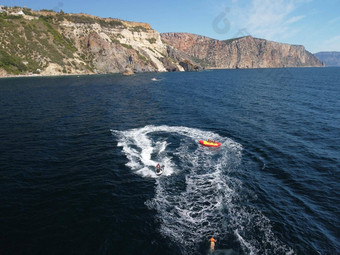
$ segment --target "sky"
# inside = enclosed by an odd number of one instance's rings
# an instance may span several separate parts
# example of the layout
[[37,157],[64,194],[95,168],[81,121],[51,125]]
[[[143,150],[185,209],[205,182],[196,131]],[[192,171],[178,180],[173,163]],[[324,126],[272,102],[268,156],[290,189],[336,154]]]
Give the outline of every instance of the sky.
[[222,40],[248,35],[269,40],[291,44],[304,45],[307,50],[313,53],[321,51],[340,51],[340,0],[170,0],[83,0],[0,0],[0,5],[27,7],[35,10],[48,9],[70,13],[88,13],[96,16],[117,18],[130,21],[146,22],[159,32],[187,32],[206,36],[212,38]]

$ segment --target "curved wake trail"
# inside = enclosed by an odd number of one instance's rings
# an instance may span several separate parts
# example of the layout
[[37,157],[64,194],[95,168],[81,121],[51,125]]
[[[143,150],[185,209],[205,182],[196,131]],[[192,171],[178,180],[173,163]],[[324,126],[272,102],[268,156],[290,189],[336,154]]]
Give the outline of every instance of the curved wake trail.
[[[252,208],[247,207],[242,200],[247,192],[238,178],[231,177],[231,173],[239,172],[242,153],[242,146],[230,139],[211,132],[185,127],[157,126],[146,126],[141,128],[124,131],[111,130],[118,138],[118,142],[129,161],[127,164],[135,173],[145,177],[151,177],[156,179],[155,197],[145,203],[150,209],[154,209],[158,212],[157,216],[160,223],[160,232],[174,242],[179,244],[184,254],[191,254],[197,252],[200,243],[205,242],[212,236],[222,239],[227,235],[232,234],[239,242],[245,253],[254,254],[283,254],[292,253],[291,249],[280,242],[272,232],[270,221],[260,212]],[[222,143],[222,147],[215,149],[208,148],[198,145],[198,139],[210,139],[217,140]],[[154,166],[158,163],[165,166],[162,176],[156,176]]]

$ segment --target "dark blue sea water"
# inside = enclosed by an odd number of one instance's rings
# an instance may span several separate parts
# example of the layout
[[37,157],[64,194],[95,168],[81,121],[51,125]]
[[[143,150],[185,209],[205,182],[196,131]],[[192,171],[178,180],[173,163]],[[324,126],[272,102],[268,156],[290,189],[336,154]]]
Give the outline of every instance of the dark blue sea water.
[[[340,254],[340,68],[293,68],[287,69],[221,70],[192,73],[156,73],[138,74],[132,77],[117,75],[0,79],[0,254],[211,254],[208,240],[212,235],[217,241],[214,254]],[[199,145],[198,139],[214,139],[223,143],[219,149],[210,149]],[[156,176],[154,170],[156,162],[165,166],[163,175]]]

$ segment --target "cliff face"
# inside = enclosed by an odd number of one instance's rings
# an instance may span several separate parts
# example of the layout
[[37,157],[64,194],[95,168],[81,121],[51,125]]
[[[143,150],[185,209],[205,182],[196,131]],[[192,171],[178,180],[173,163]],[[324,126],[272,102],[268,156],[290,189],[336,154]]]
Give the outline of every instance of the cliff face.
[[323,66],[322,62],[316,58],[302,46],[285,44],[254,38],[250,36],[223,41],[221,41],[197,35],[185,33],[165,33],[160,35],[164,42],[183,52],[191,56],[197,61],[208,68],[257,68],[280,67],[314,67]]
[[[147,26],[143,23],[139,24],[134,22],[131,24],[125,22],[114,27],[105,27],[98,23],[88,24],[71,22],[64,19],[59,26],[65,37],[70,39],[75,43],[76,47],[93,65],[94,72],[102,73],[123,72],[128,66],[136,72],[159,71],[166,71],[168,67],[163,60],[166,53],[166,47],[161,41],[159,33]],[[179,64],[173,64],[180,70]]]
[[65,74],[108,73],[121,73],[128,69],[137,72],[160,71],[180,71],[189,70],[188,67],[180,64],[183,60],[191,63],[190,58],[180,58],[175,60],[168,55],[168,46],[163,43],[159,33],[151,28],[149,24],[143,23],[123,21],[109,18],[100,18],[85,14],[68,14],[45,11],[39,12],[24,8],[7,8],[0,16],[0,75],[40,73],[44,75]]
[[317,58],[321,60],[325,65],[326,66],[331,66],[335,67],[336,66],[340,66],[340,52],[336,52],[334,51],[332,52],[319,52],[314,54]]
[[212,68],[251,68],[280,67],[323,66],[322,62],[306,51],[304,47],[273,42],[255,38],[249,36],[225,41],[214,40],[207,37],[184,33],[172,33],[160,34],[145,23],[131,22],[108,18],[101,18],[85,14],[66,14],[62,12],[58,13],[51,11],[34,11],[30,9],[17,7],[12,8],[2,7],[0,11],[0,76],[15,74],[38,74],[49,75],[99,73],[125,73],[157,71],[197,71],[203,67]]

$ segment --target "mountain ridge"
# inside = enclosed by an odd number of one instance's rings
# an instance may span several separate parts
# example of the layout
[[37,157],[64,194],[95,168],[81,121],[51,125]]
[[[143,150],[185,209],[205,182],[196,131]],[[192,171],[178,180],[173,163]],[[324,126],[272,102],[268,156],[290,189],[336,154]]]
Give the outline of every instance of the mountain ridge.
[[[0,7],[0,76],[37,74],[45,75],[87,74],[123,73],[143,72],[190,71],[197,71],[203,68],[231,68],[284,67],[291,66],[286,64],[268,63],[256,65],[259,51],[253,50],[261,44],[255,44],[253,40],[261,40],[262,44],[270,44],[270,41],[250,37],[234,38],[229,40],[221,41],[204,36],[185,33],[189,39],[183,44],[183,40],[178,44],[166,38],[165,34],[161,34],[155,30],[147,23],[121,20],[113,18],[103,18],[84,13],[72,14],[47,10],[35,11],[31,9],[18,7]],[[310,58],[306,61],[297,61],[295,66],[307,66],[309,60],[309,66],[323,66],[318,62]],[[291,58],[302,59],[308,55],[302,46],[293,46],[300,47],[301,54],[296,54]],[[227,51],[222,50],[228,50],[227,44],[240,49],[239,56],[241,61],[235,62],[235,50],[231,48]],[[282,52],[284,47],[294,47],[281,43],[278,52]],[[199,40],[201,48],[194,44]],[[244,56],[251,60],[246,62]],[[196,52],[190,52],[191,47]],[[182,33],[171,33],[178,35]]]
[[336,51],[322,51],[324,52],[319,52],[314,54],[317,58],[324,62],[326,66],[333,67],[335,67],[340,66],[340,52]]
[[280,43],[250,36],[246,36],[222,41],[199,35],[187,33],[162,33],[161,36],[163,41],[172,46],[186,53],[207,63],[209,68],[265,68],[274,67],[278,68],[283,67],[298,67],[323,66],[322,62],[313,56],[313,54],[305,50],[304,46],[300,45],[293,45],[284,43]]

